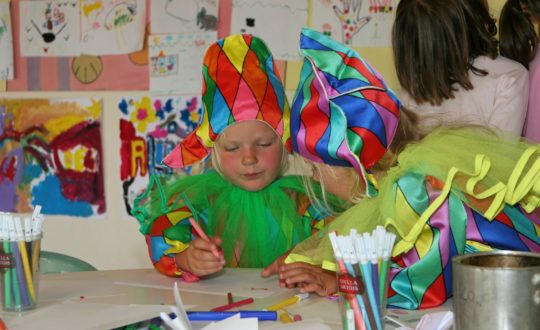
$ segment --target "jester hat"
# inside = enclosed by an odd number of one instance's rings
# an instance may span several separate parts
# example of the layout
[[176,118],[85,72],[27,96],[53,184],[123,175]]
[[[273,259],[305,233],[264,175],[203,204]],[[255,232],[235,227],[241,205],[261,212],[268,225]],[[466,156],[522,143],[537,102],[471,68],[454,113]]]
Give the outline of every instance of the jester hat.
[[291,110],[291,130],[293,150],[302,156],[315,162],[338,166],[354,167],[364,182],[367,196],[373,196],[376,192],[373,179],[366,171],[380,160],[392,141],[398,124],[400,112],[400,103],[396,96],[388,87],[380,75],[353,50],[316,31],[304,28],[300,36],[300,51],[304,58],[299,85],[296,92]]
[[268,48],[260,38],[250,35],[230,35],[214,43],[206,50],[203,61],[203,86],[202,90],[203,112],[202,120],[198,127],[192,132],[164,158],[163,162],[174,169],[193,164],[207,157],[219,134],[224,131],[227,127],[240,122],[252,120],[259,120],[264,122],[274,129],[290,152],[290,110],[280,78],[273,57]]

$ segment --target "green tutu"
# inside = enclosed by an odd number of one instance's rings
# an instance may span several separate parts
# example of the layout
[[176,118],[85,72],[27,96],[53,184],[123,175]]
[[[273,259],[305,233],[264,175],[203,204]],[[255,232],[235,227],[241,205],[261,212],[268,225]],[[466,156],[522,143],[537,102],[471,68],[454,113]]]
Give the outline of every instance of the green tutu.
[[278,179],[260,191],[253,192],[242,189],[231,183],[213,170],[203,174],[170,180],[165,183],[155,175],[146,192],[137,199],[132,213],[140,222],[140,231],[146,235],[151,258],[155,266],[165,257],[170,257],[186,248],[190,241],[195,237],[188,219],[192,216],[209,236],[220,236],[223,242],[222,247],[227,265],[233,267],[265,267],[302,240],[310,236],[315,228],[323,226],[329,214],[311,205],[299,176],[285,176]]

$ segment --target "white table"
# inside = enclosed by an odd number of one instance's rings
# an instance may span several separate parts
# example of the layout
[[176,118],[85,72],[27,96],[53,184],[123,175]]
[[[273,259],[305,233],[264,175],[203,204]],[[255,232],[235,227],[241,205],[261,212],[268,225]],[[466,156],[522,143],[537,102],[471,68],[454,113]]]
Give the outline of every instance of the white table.
[[[37,308],[31,311],[21,313],[11,312],[1,312],[0,314],[9,329],[41,329],[45,330],[74,329],[107,329],[158,316],[160,311],[169,312],[169,305],[175,305],[172,290],[174,282],[178,282],[182,298],[188,310],[208,310],[227,303],[227,292],[232,292],[236,301],[250,296],[254,298],[254,303],[240,308],[246,310],[261,310],[270,305],[290,297],[298,292],[294,290],[278,288],[277,277],[266,279],[259,278],[260,269],[226,269],[216,276],[194,283],[187,283],[177,279],[167,277],[152,269],[137,269],[133,270],[99,271],[41,275],[39,286],[39,303]],[[312,295],[308,299],[286,308],[291,314],[300,314],[303,320],[323,324],[332,329],[342,329],[338,301]],[[260,322],[259,327],[263,329],[278,328],[285,325],[278,322]],[[411,322],[407,324],[413,327],[419,316],[409,315]],[[393,329],[393,326],[387,325],[386,329]]]

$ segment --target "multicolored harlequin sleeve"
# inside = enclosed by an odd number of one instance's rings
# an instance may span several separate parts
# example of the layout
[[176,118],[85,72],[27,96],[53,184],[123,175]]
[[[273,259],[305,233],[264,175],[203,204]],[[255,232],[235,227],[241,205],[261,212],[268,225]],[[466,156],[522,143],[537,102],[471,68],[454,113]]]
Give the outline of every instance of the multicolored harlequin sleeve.
[[[396,197],[396,208],[403,214],[409,213],[408,217],[418,219],[427,212],[431,213],[414,242],[411,249],[394,257],[390,277],[388,304],[395,307],[410,309],[418,309],[434,307],[444,303],[452,294],[452,276],[451,261],[454,256],[477,251],[502,250],[540,251],[540,219],[534,214],[527,214],[518,206],[505,205],[501,211],[492,219],[487,218],[463,201],[466,196],[456,191],[450,191],[434,212],[430,212],[429,207],[443,192],[444,183],[432,177],[424,177],[409,175],[398,180],[396,188],[396,196],[409,196],[406,198]],[[413,192],[410,187],[417,187]]]
[[[175,260],[174,255],[183,251],[189,247],[189,243],[195,238],[189,219],[193,216],[192,211],[184,204],[182,195],[178,192],[172,193],[163,187],[166,186],[161,182],[162,178],[152,174],[148,187],[145,192],[140,196],[135,199],[132,215],[136,217],[140,224],[140,232],[144,235],[148,248],[149,255],[153,265],[160,272],[169,276],[181,276],[188,280],[196,280],[194,276],[183,271],[177,267]],[[204,215],[200,213],[196,215],[204,220]]]
[[174,256],[176,254],[182,252],[189,247],[189,243],[194,238],[192,234],[192,228],[190,224],[189,219],[192,215],[188,208],[185,207],[159,216],[156,218],[145,237],[148,247],[148,251],[152,262],[155,268],[162,273],[169,276],[181,276],[185,273],[177,267]]

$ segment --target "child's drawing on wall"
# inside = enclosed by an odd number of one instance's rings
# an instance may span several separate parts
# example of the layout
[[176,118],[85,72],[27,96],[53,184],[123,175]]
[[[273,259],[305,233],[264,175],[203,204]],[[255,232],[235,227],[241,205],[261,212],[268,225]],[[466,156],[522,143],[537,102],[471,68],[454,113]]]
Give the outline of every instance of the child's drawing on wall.
[[218,0],[165,0],[163,1],[152,1],[151,6],[151,11],[152,33],[156,34],[161,33],[171,33],[192,32],[211,31],[216,32],[218,25]]
[[204,170],[206,164],[200,164],[180,170],[175,173],[168,167],[162,164],[162,159],[189,133],[194,129],[201,118],[201,101],[199,96],[185,97],[172,97],[168,96],[151,98],[146,96],[141,98],[123,98],[119,101],[118,106],[121,113],[120,126],[121,150],[121,177],[123,189],[123,201],[127,214],[130,214],[134,198],[145,190],[148,184],[150,175],[155,174],[165,177],[173,177],[173,175],[188,175],[200,173]]
[[106,210],[104,191],[103,160],[100,129],[101,101],[92,99],[5,99],[0,101],[0,196],[0,211],[22,213],[31,211],[35,205],[41,205],[44,214],[53,214],[86,217],[104,214]]
[[80,54],[80,47],[79,38],[80,34],[79,19],[79,2],[74,0],[66,1],[52,0],[54,1],[20,1],[20,12],[25,14],[20,16],[20,43],[22,56],[75,56]]
[[338,40],[347,45],[355,47],[386,47],[391,46],[391,28],[394,16],[394,9],[396,5],[394,0],[371,0],[367,1],[359,0],[314,0],[312,10],[312,27],[317,30],[328,36]]

